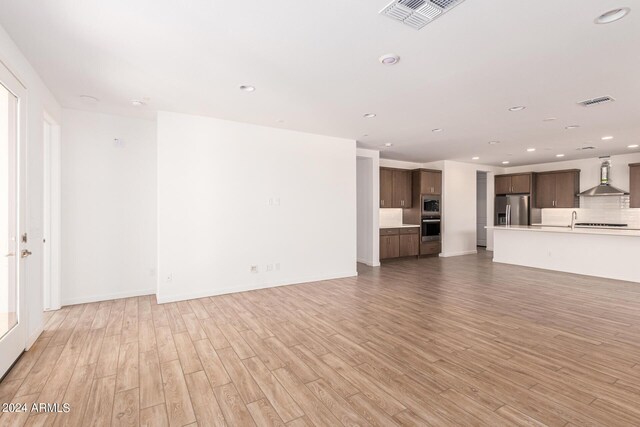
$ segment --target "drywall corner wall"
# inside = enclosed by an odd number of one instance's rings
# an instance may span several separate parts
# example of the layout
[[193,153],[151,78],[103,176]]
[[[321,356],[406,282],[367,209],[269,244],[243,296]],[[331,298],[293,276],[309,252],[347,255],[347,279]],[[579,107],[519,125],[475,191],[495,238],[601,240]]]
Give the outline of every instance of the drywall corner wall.
[[355,141],[176,113],[160,112],[158,118],[158,301],[164,302],[297,283],[356,275],[356,152]]
[[60,122],[60,106],[50,91],[4,29],[0,26],[0,60],[17,78],[25,86],[27,94],[27,136],[27,191],[28,197],[26,227],[30,242],[29,249],[33,254],[28,260],[26,267],[26,299],[27,349],[36,340],[43,328],[43,294],[42,290],[43,270],[42,246],[36,242],[42,242],[43,234],[43,161],[44,155],[43,138],[44,128],[43,123],[45,112],[54,120]]
[[357,261],[372,266],[379,266],[379,190],[379,152],[374,150],[368,150],[359,148],[356,150],[357,160]]
[[62,186],[62,304],[65,305],[155,293],[156,284],[156,121],[65,109],[62,116],[61,182]]
[[[477,171],[487,171],[487,218],[493,218],[494,193],[493,185],[495,173],[502,173],[503,169],[490,166],[453,161],[445,161],[443,171],[443,228],[442,251],[441,256],[446,257],[477,253],[476,230],[476,213]],[[493,233],[487,232],[487,250],[493,250]]]

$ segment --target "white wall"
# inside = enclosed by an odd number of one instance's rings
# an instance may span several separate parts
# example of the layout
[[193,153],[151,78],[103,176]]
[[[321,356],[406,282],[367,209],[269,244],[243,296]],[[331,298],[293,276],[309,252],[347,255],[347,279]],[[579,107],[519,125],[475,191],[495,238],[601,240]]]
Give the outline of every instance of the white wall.
[[[593,187],[600,183],[600,172],[599,167],[602,161],[596,157],[587,159],[557,162],[514,167],[507,168],[505,173],[534,172],[539,172],[555,170],[574,169],[580,169],[580,191],[584,191]],[[610,182],[613,186],[629,192],[629,170],[628,163],[640,163],[640,152],[621,155],[610,156],[611,168]]]
[[43,123],[45,110],[56,122],[60,120],[60,106],[38,75],[2,27],[0,27],[0,59],[11,72],[20,80],[27,90],[27,186],[27,220],[26,229],[29,236],[29,243],[28,247],[34,254],[26,260],[26,290],[27,312],[26,321],[27,325],[28,347],[32,344],[40,333],[43,325],[42,314],[42,273],[43,203]]
[[443,228],[442,251],[441,256],[447,257],[476,253],[476,177],[477,165],[451,161],[444,161],[442,200],[444,213],[443,218]]
[[378,231],[380,222],[378,213],[379,207],[379,152],[374,150],[368,150],[359,148],[356,150],[357,158],[357,182],[356,186],[357,196],[357,261],[372,266],[379,266],[379,246]]
[[[188,115],[160,112],[158,119],[158,300],[162,302],[288,284],[356,275],[356,150],[354,141]],[[258,267],[258,273],[250,272],[253,265]]]
[[156,287],[156,121],[64,109],[62,117],[62,280],[62,305],[155,293]]

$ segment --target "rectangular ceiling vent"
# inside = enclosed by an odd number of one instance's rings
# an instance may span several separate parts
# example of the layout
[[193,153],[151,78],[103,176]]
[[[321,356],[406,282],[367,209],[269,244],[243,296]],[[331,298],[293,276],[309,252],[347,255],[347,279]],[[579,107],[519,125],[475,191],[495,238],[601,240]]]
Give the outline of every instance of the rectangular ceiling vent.
[[591,146],[583,146],[585,147],[581,147],[577,148],[577,151],[592,150],[593,150],[597,147]]
[[465,0],[394,0],[379,12],[384,15],[401,22],[413,28],[418,30],[422,28],[426,25],[464,1]]
[[615,101],[615,99],[609,96],[603,96],[601,97],[585,100],[577,103],[580,105],[587,107],[601,104]]

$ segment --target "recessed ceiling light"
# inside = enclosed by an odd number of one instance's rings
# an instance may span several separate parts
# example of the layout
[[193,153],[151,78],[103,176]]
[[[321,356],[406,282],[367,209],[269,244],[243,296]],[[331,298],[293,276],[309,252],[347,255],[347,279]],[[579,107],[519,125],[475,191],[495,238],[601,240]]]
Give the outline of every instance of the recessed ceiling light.
[[502,164],[508,164],[511,162],[507,161],[502,161]]
[[136,107],[140,107],[145,105],[145,101],[135,99],[131,101],[132,106]]
[[393,145],[393,143],[385,143],[384,146],[387,147],[392,147]]
[[95,97],[88,95],[80,95],[79,97],[82,102],[87,105],[96,105],[98,102],[99,104],[99,99]]
[[397,55],[393,54],[385,54],[380,57],[379,60],[382,64],[387,65],[394,65],[398,63],[400,59],[401,58]]
[[372,113],[367,113],[362,116],[365,118],[372,118],[376,117],[376,114]]
[[510,111],[514,112],[523,110],[527,107],[523,106],[516,106],[509,108],[509,112]]
[[556,157],[560,158],[566,156],[563,154],[556,154]]
[[432,129],[432,132],[438,133],[443,131],[443,129],[441,128],[434,128],[436,129]]
[[600,139],[604,140],[611,140],[615,137],[611,136],[605,136]]
[[630,8],[626,7],[622,7],[624,8],[619,8],[608,11],[604,13],[595,19],[593,23],[600,24],[606,24],[614,22],[623,18],[630,12]]
[[545,122],[549,122],[557,120],[557,118],[555,117],[549,117],[542,120]]
[[242,85],[238,88],[241,90],[247,92],[251,92],[255,91],[255,87],[254,86],[246,85]]
[[479,160],[479,157],[478,156],[474,156],[473,158],[472,156],[472,160]]
[[534,152],[537,150],[534,148],[527,148],[527,152]]
[[633,145],[628,145],[628,148],[633,148],[631,149],[635,148],[637,148],[640,146],[637,144],[631,144]]
[[565,129],[570,130],[576,129],[580,127],[579,125],[568,125],[570,126],[566,126]]
[[363,134],[362,137],[367,137],[370,135],[366,134]]
[[488,144],[491,145],[495,145],[500,143],[500,141],[489,141]]

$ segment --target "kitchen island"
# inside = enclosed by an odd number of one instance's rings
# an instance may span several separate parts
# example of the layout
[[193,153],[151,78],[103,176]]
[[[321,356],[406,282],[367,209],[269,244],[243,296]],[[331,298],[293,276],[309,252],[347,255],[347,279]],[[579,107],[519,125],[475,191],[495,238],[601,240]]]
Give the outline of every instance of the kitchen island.
[[640,282],[640,230],[597,228],[579,228],[544,226],[495,226],[486,228],[494,234],[494,252],[493,261],[503,263],[573,273],[636,282]]

